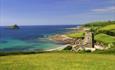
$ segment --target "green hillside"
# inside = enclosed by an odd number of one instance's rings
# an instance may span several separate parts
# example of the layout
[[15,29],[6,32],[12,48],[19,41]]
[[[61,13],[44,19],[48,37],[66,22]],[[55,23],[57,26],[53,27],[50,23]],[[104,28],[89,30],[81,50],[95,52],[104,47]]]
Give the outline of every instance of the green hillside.
[[115,30],[115,24],[110,24],[112,25],[108,25],[99,29],[100,30]]
[[66,36],[73,38],[83,37],[84,36],[84,32],[78,32],[80,33],[76,33],[66,34]]
[[96,27],[102,27],[108,25],[115,24],[115,21],[99,21],[95,22],[91,22],[84,25],[82,26],[89,27],[93,27],[91,26]]
[[107,45],[107,44],[111,44],[115,45],[115,21],[102,21],[100,22],[93,22],[85,24],[84,27],[92,28],[91,29],[91,31],[95,33],[95,39],[98,43],[99,42],[103,43]]
[[103,33],[113,36],[115,36],[115,24],[110,24],[112,25],[108,25],[100,28],[96,30],[99,32],[97,33]]
[[101,34],[97,34],[95,37],[95,40],[106,44],[115,43],[115,37],[110,36],[102,33],[99,33]]

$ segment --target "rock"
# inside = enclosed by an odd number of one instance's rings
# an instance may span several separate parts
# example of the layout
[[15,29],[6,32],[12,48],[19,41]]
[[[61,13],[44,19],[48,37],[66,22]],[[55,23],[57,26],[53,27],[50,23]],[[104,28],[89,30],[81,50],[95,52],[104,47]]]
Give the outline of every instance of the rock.
[[94,48],[98,50],[104,50],[104,47],[103,47],[99,45],[95,45]]
[[85,48],[87,47],[83,48],[86,50],[84,51],[88,51],[93,52],[97,49],[93,48]]
[[8,27],[11,29],[19,29],[19,26],[15,24],[13,25]]
[[52,40],[64,42],[64,43],[70,41],[72,39],[64,35],[53,35],[55,36],[51,36],[50,39]]

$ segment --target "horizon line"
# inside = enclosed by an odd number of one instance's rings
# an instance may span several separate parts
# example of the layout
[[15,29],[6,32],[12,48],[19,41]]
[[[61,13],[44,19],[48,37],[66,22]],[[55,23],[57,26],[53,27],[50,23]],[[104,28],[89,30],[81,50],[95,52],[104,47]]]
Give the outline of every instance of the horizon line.
[[[76,26],[80,25],[79,26],[84,24],[61,24],[63,25],[59,24],[56,24],[44,25],[20,25],[16,24],[16,25],[21,26],[56,26],[57,25],[57,26],[70,25],[78,25]],[[10,26],[15,25],[13,24],[11,25],[0,25],[1,26]]]

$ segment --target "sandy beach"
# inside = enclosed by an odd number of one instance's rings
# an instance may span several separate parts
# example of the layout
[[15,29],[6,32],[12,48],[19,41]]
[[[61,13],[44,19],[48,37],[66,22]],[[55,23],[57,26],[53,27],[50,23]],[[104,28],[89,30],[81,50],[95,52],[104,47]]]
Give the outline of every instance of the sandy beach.
[[44,50],[47,51],[53,51],[57,50],[58,51],[62,50],[68,46],[70,45],[68,44],[55,48]]

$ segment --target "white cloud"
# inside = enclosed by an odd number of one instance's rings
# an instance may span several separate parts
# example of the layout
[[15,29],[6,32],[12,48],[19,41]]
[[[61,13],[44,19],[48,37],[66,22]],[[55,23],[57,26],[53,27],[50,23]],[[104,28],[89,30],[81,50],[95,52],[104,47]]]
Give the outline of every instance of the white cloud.
[[91,10],[91,11],[96,12],[115,12],[115,6],[110,6],[112,7],[100,8]]

